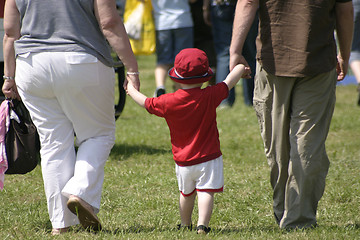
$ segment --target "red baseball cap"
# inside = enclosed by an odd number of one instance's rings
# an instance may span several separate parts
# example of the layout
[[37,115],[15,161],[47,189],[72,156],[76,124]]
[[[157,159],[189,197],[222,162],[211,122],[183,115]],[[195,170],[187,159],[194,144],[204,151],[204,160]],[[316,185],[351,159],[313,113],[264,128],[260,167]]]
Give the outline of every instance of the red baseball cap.
[[174,65],[169,71],[168,74],[171,79],[176,82],[186,84],[193,84],[206,82],[210,80],[213,76],[213,72],[209,66],[209,62],[207,56],[205,52],[199,49],[195,48],[187,48],[182,50],[176,55]]

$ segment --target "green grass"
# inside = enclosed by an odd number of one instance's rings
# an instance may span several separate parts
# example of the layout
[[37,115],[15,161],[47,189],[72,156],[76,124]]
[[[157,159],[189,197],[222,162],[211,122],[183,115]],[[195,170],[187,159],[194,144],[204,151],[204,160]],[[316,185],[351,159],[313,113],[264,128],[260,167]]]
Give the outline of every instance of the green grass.
[[[327,143],[327,150],[331,163],[324,195],[319,204],[318,213],[319,227],[313,230],[288,232],[281,231],[275,223],[272,212],[272,193],[269,181],[269,171],[265,157],[256,117],[253,109],[244,105],[241,93],[241,86],[237,85],[237,101],[233,108],[218,111],[218,125],[222,150],[224,159],[225,188],[223,193],[215,195],[215,206],[210,225],[213,231],[206,237],[199,236],[194,232],[179,232],[174,228],[179,221],[177,184],[175,174],[175,165],[172,159],[169,131],[164,120],[148,113],[137,105],[128,97],[124,111],[117,121],[116,142],[106,166],[101,209],[99,215],[105,230],[97,234],[89,233],[75,226],[71,232],[57,237],[57,239],[240,239],[360,239],[360,149],[359,145],[360,127],[360,108],[355,105],[357,94],[354,86],[339,86],[337,90],[337,103]],[[0,194],[0,239],[53,239],[50,235],[51,227],[48,217],[40,167],[25,175],[5,175],[5,188]],[[155,56],[143,56],[138,58],[141,72],[141,90],[148,96],[152,96],[154,91],[153,71],[155,66]],[[193,221],[195,225],[197,218],[197,208],[194,210]],[[167,83],[167,89],[173,88],[170,79]]]

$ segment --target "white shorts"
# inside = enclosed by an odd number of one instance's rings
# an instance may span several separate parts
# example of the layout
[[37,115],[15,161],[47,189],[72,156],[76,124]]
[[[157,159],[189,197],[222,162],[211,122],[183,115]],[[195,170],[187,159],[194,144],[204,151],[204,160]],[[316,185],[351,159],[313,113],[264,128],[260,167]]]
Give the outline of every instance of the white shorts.
[[190,166],[180,166],[176,165],[176,174],[178,181],[179,190],[185,197],[191,195],[194,191],[213,192],[222,192],[224,184],[223,169],[223,160],[221,156],[216,159],[199,164],[194,165]]

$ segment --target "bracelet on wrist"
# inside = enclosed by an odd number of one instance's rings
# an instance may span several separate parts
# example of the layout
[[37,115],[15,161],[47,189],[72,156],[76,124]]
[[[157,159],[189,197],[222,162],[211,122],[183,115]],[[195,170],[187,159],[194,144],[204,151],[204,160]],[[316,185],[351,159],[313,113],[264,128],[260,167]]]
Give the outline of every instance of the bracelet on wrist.
[[6,76],[4,74],[3,79],[4,80],[15,80],[15,77],[12,77]]
[[125,74],[130,75],[139,75],[141,73],[137,72],[128,72]]

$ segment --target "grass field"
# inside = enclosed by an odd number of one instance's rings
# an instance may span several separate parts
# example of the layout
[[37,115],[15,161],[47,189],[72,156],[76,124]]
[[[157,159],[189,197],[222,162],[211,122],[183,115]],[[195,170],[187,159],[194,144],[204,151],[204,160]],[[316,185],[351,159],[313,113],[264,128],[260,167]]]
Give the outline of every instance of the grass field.
[[[360,239],[360,119],[360,108],[355,105],[357,95],[354,85],[339,86],[337,90],[337,103],[327,143],[327,150],[331,163],[324,195],[319,204],[318,213],[318,229],[304,231],[284,232],[280,230],[273,219],[272,206],[272,193],[269,181],[269,171],[265,157],[256,117],[252,108],[247,107],[243,104],[240,85],[237,85],[237,99],[233,108],[218,111],[218,125],[224,161],[225,185],[224,192],[216,195],[214,212],[210,224],[212,231],[206,236],[199,236],[194,232],[178,232],[175,227],[179,222],[177,185],[171,151],[169,132],[165,120],[149,114],[143,109],[139,107],[128,97],[124,111],[117,121],[116,143],[105,168],[105,180],[99,217],[105,230],[97,234],[89,233],[76,226],[68,233],[55,238],[60,239]],[[0,194],[0,239],[53,239],[50,235],[51,227],[48,217],[40,167],[25,175],[5,176],[5,188]],[[141,89],[147,96],[152,96],[154,91],[153,71],[155,64],[155,56],[143,56],[138,58],[141,72]],[[193,224],[197,219],[197,208],[194,209]],[[166,87],[171,90],[172,84],[169,79]]]

